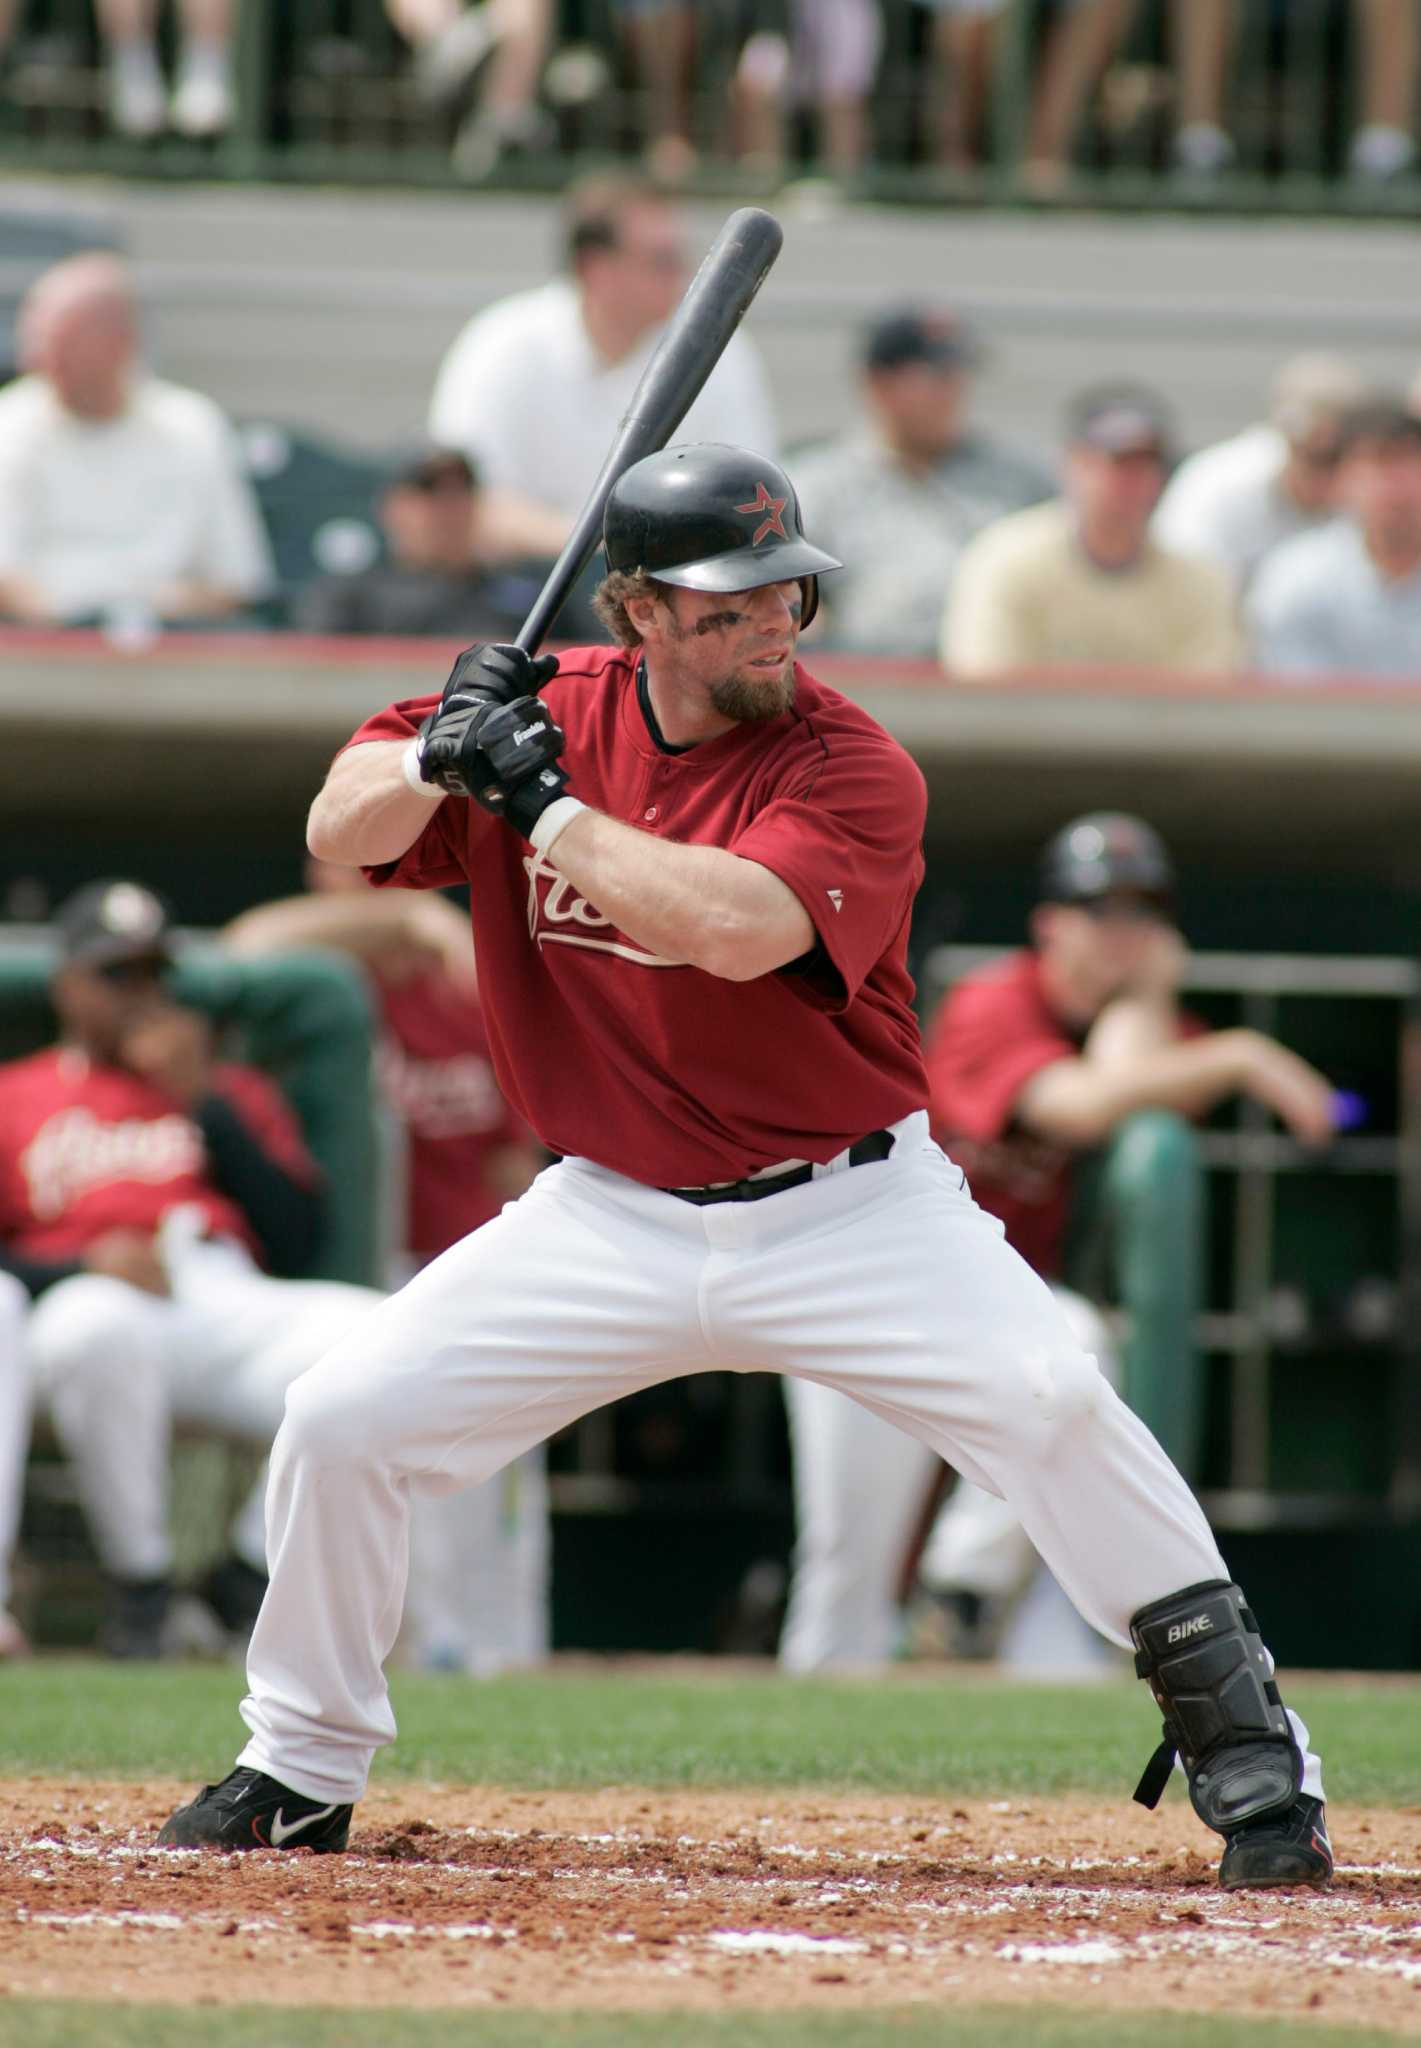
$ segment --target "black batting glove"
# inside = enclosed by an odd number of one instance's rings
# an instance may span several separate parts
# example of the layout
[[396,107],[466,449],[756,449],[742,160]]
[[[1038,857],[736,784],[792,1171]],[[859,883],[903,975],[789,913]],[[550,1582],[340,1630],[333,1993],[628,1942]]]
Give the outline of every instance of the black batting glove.
[[471,798],[489,777],[489,769],[479,752],[479,735],[485,722],[506,708],[485,696],[470,694],[448,699],[420,725],[418,741],[420,775],[424,781],[452,795]]
[[556,763],[565,746],[565,735],[541,700],[527,696],[489,714],[479,726],[479,755],[489,772],[487,782],[473,791],[477,800],[496,815],[506,819],[527,838],[534,820],[567,789],[567,775]]
[[502,816],[526,839],[531,839],[534,824],[541,813],[567,792],[569,778],[561,766],[551,765],[540,770],[536,776],[518,784],[505,792]]
[[501,706],[522,697],[534,695],[558,670],[557,656],[532,656],[512,643],[475,644],[462,652],[455,661],[441,698],[441,711],[454,702],[477,697]]

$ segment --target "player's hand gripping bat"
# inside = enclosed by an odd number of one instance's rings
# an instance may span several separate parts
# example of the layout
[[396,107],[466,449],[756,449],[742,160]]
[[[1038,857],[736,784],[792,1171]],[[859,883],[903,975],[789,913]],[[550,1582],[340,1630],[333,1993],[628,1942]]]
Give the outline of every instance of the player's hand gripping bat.
[[[779,254],[784,234],[774,217],[760,208],[741,208],[727,219],[650,358],[572,532],[513,643],[524,655],[534,656],[600,541],[606,502],[617,480],[638,460],[665,447],[696,399]],[[491,764],[486,739],[516,751],[521,746],[548,763],[523,779],[511,758],[503,764],[524,805],[545,805],[567,779],[551,762],[560,735],[551,720],[530,710],[495,735],[500,693],[490,686],[499,650],[476,647],[458,657],[438,713],[424,727],[424,776],[456,794],[477,795],[492,808],[500,807],[505,792],[497,781],[484,787],[470,765],[485,772]],[[552,659],[526,666],[530,676],[510,691],[519,704],[556,670]]]

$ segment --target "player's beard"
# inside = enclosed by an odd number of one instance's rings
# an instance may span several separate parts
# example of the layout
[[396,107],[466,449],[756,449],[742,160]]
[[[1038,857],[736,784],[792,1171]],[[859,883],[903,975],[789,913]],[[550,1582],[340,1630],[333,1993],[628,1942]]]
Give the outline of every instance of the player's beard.
[[746,723],[769,722],[792,708],[795,696],[794,662],[790,657],[777,677],[761,678],[735,673],[710,686],[709,699],[714,710],[723,717]]

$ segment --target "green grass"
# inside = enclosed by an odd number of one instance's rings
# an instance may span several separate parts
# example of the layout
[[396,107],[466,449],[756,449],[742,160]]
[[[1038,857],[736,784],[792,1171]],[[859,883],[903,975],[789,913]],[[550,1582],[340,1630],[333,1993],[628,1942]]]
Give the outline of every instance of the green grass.
[[[816,1787],[945,1796],[1075,1791],[1127,1798],[1158,1733],[1158,1719],[1144,1689],[1131,1682],[1051,1687],[940,1677],[833,1683],[670,1667],[664,1673],[583,1666],[488,1682],[406,1675],[393,1684],[401,1737],[376,1766],[385,1782],[418,1779],[540,1788],[606,1785]],[[0,1670],[0,1775],[175,1776],[200,1780],[224,1774],[245,1735],[237,1713],[242,1677],[231,1667],[126,1667],[66,1658]],[[1339,1800],[1421,1806],[1421,1683],[1346,1678],[1290,1685],[1286,1697],[1304,1715],[1327,1762],[1329,1790]]]
[[940,2043],[942,2048],[1384,2048],[1394,2048],[1396,2034],[1214,2016],[1132,2015],[1028,2009],[908,2010],[870,2014],[795,2013],[497,2014],[369,2009],[347,2013],[306,2009],[204,2008],[198,2030],[188,2010],[145,2006],[91,2006],[27,2002],[0,2006],[0,2048],[191,2048],[195,2038],[206,2048],[923,2048]]

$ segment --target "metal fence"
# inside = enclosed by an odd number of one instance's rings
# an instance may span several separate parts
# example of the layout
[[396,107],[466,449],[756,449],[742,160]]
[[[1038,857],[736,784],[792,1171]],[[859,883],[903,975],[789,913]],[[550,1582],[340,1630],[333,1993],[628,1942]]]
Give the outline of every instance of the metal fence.
[[[1349,176],[1349,151],[1359,126],[1375,117],[1362,78],[1367,10],[1358,0],[1209,0],[1230,26],[1218,116],[1234,151],[1226,169],[1208,178],[1182,170],[1175,160],[1182,26],[1205,0],[1080,0],[1076,15],[1114,6],[1124,27],[1103,68],[1096,66],[1055,176],[1044,180],[1033,157],[1033,110],[1054,43],[1073,13],[1066,0],[1006,0],[997,20],[976,165],[967,169],[942,162],[937,142],[946,73],[934,53],[934,9],[924,0],[882,0],[883,48],[867,108],[870,155],[851,185],[870,198],[955,204],[1083,202],[1098,205],[1409,215],[1421,210],[1421,179]],[[0,162],[42,170],[100,170],[127,175],[318,179],[439,184],[459,181],[449,153],[454,124],[421,103],[408,57],[379,0],[238,0],[236,124],[219,142],[125,142],[107,131],[104,67],[89,0],[21,0],[17,30],[0,75]],[[572,168],[637,157],[649,111],[610,0],[562,0],[554,61],[545,73],[546,145],[499,162],[489,182],[543,188],[563,184]],[[774,25],[788,6],[700,0],[693,138],[699,155],[693,188],[734,193],[764,185],[736,156],[731,83],[748,32]],[[789,172],[812,177],[819,169],[820,135],[812,112],[789,123]],[[1409,65],[1407,30],[1399,25],[1398,66]]]

